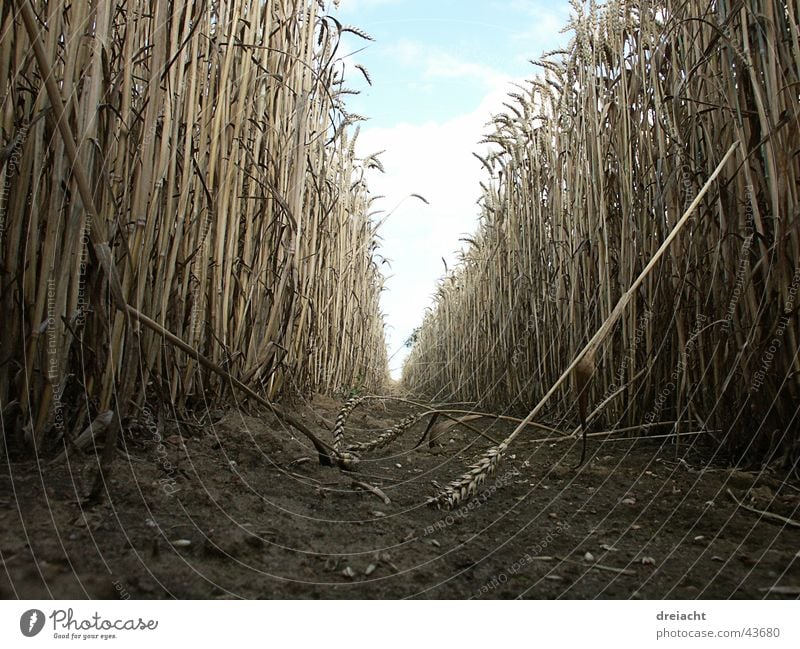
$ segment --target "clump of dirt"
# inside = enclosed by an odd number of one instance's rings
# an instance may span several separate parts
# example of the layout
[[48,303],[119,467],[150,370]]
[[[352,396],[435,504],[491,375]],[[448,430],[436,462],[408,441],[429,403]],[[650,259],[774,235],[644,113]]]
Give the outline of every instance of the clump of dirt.
[[[424,443],[414,449],[428,421],[422,420],[386,449],[364,456],[355,473],[322,466],[304,437],[285,427],[269,413],[226,411],[188,421],[134,422],[124,434],[125,450],[115,466],[108,501],[90,508],[83,504],[97,469],[94,457],[70,453],[68,463],[10,462],[0,475],[0,553],[5,569],[0,575],[0,596],[32,598],[403,598],[753,598],[789,596],[800,582],[796,526],[800,488],[773,472],[733,470],[708,464],[702,437],[676,448],[670,440],[590,441],[588,462],[577,471],[570,468],[580,453],[579,440],[538,443],[533,434],[518,439],[496,473],[472,500],[449,512],[425,504],[438,488],[460,475],[491,443],[470,428],[451,427],[433,448]],[[347,424],[347,441],[368,441],[418,409],[398,402],[371,402],[356,409]],[[295,413],[326,439],[341,402],[318,396],[309,406],[295,405]],[[509,432],[509,425],[480,420],[469,423],[497,440]]]

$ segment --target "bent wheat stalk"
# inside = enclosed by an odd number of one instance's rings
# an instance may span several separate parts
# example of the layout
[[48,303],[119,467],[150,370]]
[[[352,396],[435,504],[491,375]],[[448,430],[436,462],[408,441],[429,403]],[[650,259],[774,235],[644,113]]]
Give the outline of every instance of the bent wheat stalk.
[[526,417],[501,444],[488,450],[476,464],[471,466],[471,470],[429,499],[427,503],[450,509],[465,501],[477,492],[479,486],[495,471],[508,447],[533,418],[539,413],[548,401],[588,355],[594,354],[611,331],[635,292],[641,285],[678,235],[739,145],[738,140],[729,149],[697,195],[656,252],[631,286],[622,296],[609,316],[548,391]]

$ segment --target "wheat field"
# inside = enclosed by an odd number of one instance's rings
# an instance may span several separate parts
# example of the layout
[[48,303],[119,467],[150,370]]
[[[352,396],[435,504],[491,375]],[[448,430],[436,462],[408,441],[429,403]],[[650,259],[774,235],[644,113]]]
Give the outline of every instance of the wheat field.
[[[0,5],[0,558],[0,600],[307,598],[779,599],[800,594],[796,530],[800,525],[800,7],[795,0],[572,0],[568,46],[535,59],[527,82],[513,83],[476,147],[482,191],[456,264],[448,266],[412,335],[400,382],[388,370],[399,351],[387,348],[413,307],[398,317],[384,293],[404,282],[408,296],[420,286],[401,260],[392,269],[388,238],[404,240],[415,258],[439,245],[466,191],[461,164],[441,154],[480,111],[422,124],[426,110],[458,111],[473,82],[496,83],[495,67],[476,53],[495,50],[502,17],[516,49],[532,28],[549,30],[547,3],[350,2],[376,37],[397,40],[372,56],[372,34],[347,22],[337,0],[4,0]],[[280,613],[224,626],[280,639],[275,628],[347,647],[354,639],[321,616],[294,618]],[[418,644],[418,626],[380,623],[389,643]],[[40,632],[43,613],[34,607],[19,618],[23,636]],[[164,628],[211,637],[205,625],[178,625],[163,606]],[[392,148],[412,151],[412,175],[393,165]],[[474,642],[476,626],[447,624],[440,630]],[[386,113],[371,123],[353,108],[381,103]],[[755,606],[747,624],[766,634],[780,618],[757,620]],[[425,188],[405,187],[405,178],[431,176]],[[430,220],[433,242],[409,224]],[[98,628],[95,620],[76,621],[68,631]],[[566,623],[558,630],[591,632],[594,627]],[[421,218],[404,220],[406,197]],[[383,137],[396,145],[365,151]],[[512,629],[510,617],[486,633]],[[487,42],[464,46],[478,30]]]
[[[376,390],[386,378],[386,351],[378,301],[383,281],[376,257],[376,225],[370,217],[372,199],[363,180],[364,162],[353,153],[360,116],[347,113],[343,103],[345,65],[335,55],[342,32],[362,33],[329,17],[311,0],[244,1],[215,4],[175,0],[100,2],[33,2],[2,3],[0,65],[3,200],[0,209],[0,308],[3,314],[0,383],[4,437],[9,446],[37,447],[72,438],[100,413],[112,411],[121,419],[147,399],[165,399],[180,409],[232,402],[232,383],[212,365],[271,400],[287,392],[336,391],[356,386]],[[165,342],[163,330],[182,342],[182,348]],[[57,81],[48,95],[43,78]],[[103,254],[116,278],[109,280]],[[152,327],[125,309],[144,315]]]
[[[378,227],[364,172],[382,166],[378,158],[355,156],[360,116],[346,111],[345,70],[370,83],[369,72],[336,56],[343,33],[369,41],[368,33],[335,20],[318,1],[188,2],[39,3],[20,0],[3,6],[0,86],[3,90],[0,237],[4,334],[0,347],[4,452],[58,447],[95,422],[121,422],[149,399],[163,400],[177,411],[249,398],[268,406],[288,395],[378,393],[388,385]],[[516,89],[490,124],[478,231],[467,237],[460,264],[442,279],[404,370],[404,387],[431,400],[469,401],[486,408],[528,411],[559,426],[580,421],[610,429],[707,433],[724,453],[792,466],[798,459],[797,408],[800,386],[798,347],[798,40],[795,2],[752,3],[656,2],[573,3],[570,46],[534,61],[541,73]],[[509,439],[483,458],[492,467],[504,455]],[[585,364],[582,380],[570,369]]]
[[[489,134],[479,229],[467,241],[459,267],[442,279],[404,370],[404,381],[416,392],[436,398],[474,401],[484,407],[532,410],[612,315],[616,323],[596,349],[586,400],[596,425],[606,430],[634,427],[641,432],[706,431],[723,454],[794,466],[800,457],[797,421],[800,386],[799,326],[800,254],[798,184],[800,173],[798,6],[795,2],[688,2],[612,2],[601,8],[574,2],[573,37],[568,50],[549,53],[536,62],[541,74],[509,95],[505,112],[494,116]],[[627,293],[732,145],[738,147],[681,232],[632,294]],[[540,418],[568,425],[579,420],[574,382],[565,380],[536,414]]]

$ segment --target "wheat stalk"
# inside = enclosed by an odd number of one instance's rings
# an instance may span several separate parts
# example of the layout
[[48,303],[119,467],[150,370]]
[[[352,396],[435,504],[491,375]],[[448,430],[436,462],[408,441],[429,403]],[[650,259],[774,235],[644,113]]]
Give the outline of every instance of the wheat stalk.
[[572,362],[528,415],[499,446],[491,448],[477,464],[472,466],[469,472],[453,483],[433,499],[436,502],[457,503],[467,499],[476,492],[478,487],[495,469],[505,451],[521,431],[525,429],[557,391],[561,385],[567,381],[575,369],[579,367],[585,358],[593,357],[596,351],[611,332],[618,319],[622,316],[634,293],[648,276],[687,222],[724,167],[739,145],[738,141],[731,146],[681,218],[628,290],[620,299],[614,309],[587,344],[581,349]]

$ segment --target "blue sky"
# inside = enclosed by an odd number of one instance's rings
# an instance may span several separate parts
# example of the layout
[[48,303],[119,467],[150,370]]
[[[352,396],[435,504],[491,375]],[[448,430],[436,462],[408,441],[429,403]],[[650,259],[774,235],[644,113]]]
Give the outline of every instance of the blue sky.
[[[371,173],[368,180],[373,194],[386,196],[377,205],[390,214],[380,233],[383,238],[382,253],[391,260],[391,269],[386,268],[388,290],[383,295],[392,372],[397,377],[407,352],[401,345],[420,322],[447,264],[454,265],[461,237],[475,230],[482,167],[470,153],[482,150],[478,144],[492,115],[503,111],[502,104],[513,85],[538,74],[529,60],[566,45],[570,35],[558,33],[569,19],[570,7],[565,0],[510,0],[506,2],[491,0],[341,0],[339,9],[332,12],[341,22],[359,27],[375,38],[375,43],[348,36],[342,46],[347,59],[347,86],[362,90],[360,95],[348,97],[348,110],[371,118],[363,124],[356,151],[363,157],[379,150],[386,174]],[[366,66],[373,83],[370,88],[353,64]],[[429,205],[408,197],[412,192],[424,195]]]

